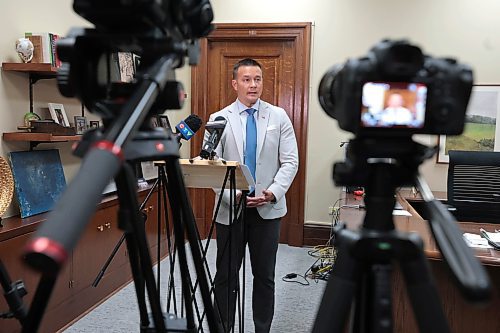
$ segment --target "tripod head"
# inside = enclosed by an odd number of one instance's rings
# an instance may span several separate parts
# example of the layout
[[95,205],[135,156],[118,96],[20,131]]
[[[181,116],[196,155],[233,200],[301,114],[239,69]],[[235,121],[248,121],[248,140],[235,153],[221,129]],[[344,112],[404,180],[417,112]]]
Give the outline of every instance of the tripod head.
[[333,173],[333,179],[337,185],[346,186],[370,186],[372,175],[371,171],[374,165],[381,163],[392,165],[393,172],[388,179],[387,187],[394,189],[398,187],[412,185],[417,174],[419,165],[426,160],[434,155],[436,151],[436,147],[428,147],[412,140],[411,137],[405,137],[395,140],[392,138],[369,138],[361,137],[350,140],[346,150],[346,161],[335,163]]

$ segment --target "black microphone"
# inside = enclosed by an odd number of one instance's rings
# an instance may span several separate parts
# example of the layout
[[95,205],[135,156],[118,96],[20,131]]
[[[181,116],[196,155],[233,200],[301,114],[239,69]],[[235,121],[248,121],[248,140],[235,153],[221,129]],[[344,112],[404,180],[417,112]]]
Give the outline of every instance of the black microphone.
[[204,144],[200,153],[200,157],[204,159],[209,159],[213,157],[215,153],[214,151],[217,146],[219,142],[226,125],[227,121],[223,116],[217,116],[214,121],[208,122],[206,123],[205,128],[210,134],[208,138]]
[[199,130],[202,124],[202,121],[200,117],[194,114],[191,114],[184,120],[179,123],[175,128],[177,129],[176,138],[181,146],[180,140],[183,139],[187,141],[191,139],[194,134]]

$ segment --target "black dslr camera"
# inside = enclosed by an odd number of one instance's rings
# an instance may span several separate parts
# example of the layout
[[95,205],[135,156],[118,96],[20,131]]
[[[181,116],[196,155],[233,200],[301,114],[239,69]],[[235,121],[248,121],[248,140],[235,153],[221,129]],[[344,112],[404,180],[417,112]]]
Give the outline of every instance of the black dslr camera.
[[349,60],[341,65],[336,65],[329,69],[321,81],[319,91],[320,104],[326,113],[337,120],[341,128],[363,137],[406,136],[413,134],[438,134],[455,135],[463,132],[465,114],[473,83],[473,74],[470,68],[450,58],[436,58],[423,54],[420,48],[404,40],[391,41],[384,40],[373,46],[366,56]]

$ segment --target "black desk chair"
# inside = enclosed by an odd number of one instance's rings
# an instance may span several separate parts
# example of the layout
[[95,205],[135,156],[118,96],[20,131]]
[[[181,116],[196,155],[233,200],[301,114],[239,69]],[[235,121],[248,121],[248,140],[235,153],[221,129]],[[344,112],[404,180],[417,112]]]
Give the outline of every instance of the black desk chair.
[[473,221],[491,223],[500,223],[500,152],[458,151],[449,151],[449,163],[447,189],[448,195],[448,205],[456,209],[454,214],[458,221]]

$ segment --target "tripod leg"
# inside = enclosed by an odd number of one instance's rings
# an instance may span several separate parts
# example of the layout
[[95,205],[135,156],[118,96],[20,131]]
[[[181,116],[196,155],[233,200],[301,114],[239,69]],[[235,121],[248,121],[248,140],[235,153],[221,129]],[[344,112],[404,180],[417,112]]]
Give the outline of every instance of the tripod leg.
[[[170,313],[171,305],[173,305],[173,311],[174,315],[178,316],[177,308],[177,304],[175,290],[175,279],[174,275],[176,254],[175,245],[171,239],[171,232],[170,228],[168,207],[167,200],[168,191],[167,190],[168,182],[163,164],[157,165],[158,171],[158,176],[157,180],[158,186],[158,221],[160,226],[162,219],[162,211],[165,218],[165,223],[167,246],[169,265],[169,274],[167,286],[166,305],[166,311]],[[159,274],[158,276],[158,282],[159,280]],[[160,208],[163,207],[163,210]]]
[[420,332],[430,332],[434,333],[443,332],[451,332],[441,305],[441,301],[438,295],[437,289],[433,281],[429,265],[423,251],[419,249],[419,252],[413,260],[404,260],[400,263],[407,287],[408,293],[417,322],[419,326]]
[[359,332],[388,333],[393,331],[392,312],[392,291],[391,287],[392,265],[389,261],[385,263],[369,263],[363,269],[360,286],[357,291],[357,295],[354,305],[354,314],[351,327],[351,332]]
[[[152,268],[152,263],[148,248],[144,225],[141,221],[139,207],[137,200],[136,187],[134,174],[130,165],[125,163],[120,170],[116,177],[115,182],[117,186],[117,190],[119,203],[119,221],[122,223],[121,228],[125,230],[126,239],[130,257],[132,271],[136,288],[136,293],[139,304],[144,301],[143,292],[141,296],[140,290],[143,288],[143,281],[145,281],[151,308],[151,312],[156,330],[163,332],[165,329],[165,323],[162,312],[159,298],[156,290],[155,281]],[[141,305],[141,324],[148,322],[144,319],[147,315]],[[133,256],[137,253],[137,257]]]
[[352,258],[349,252],[349,240],[343,235],[349,233],[349,238],[359,237],[358,235],[346,230],[337,231],[338,255],[337,260],[324,292],[312,331],[314,333],[319,333],[344,332],[344,329],[356,290],[356,286],[360,275],[360,267],[356,260]]
[[141,328],[145,328],[149,327],[149,317],[147,312],[147,308],[145,298],[144,279],[140,267],[140,263],[138,253],[136,253],[136,246],[135,241],[130,233],[126,232],[124,235],[126,240],[126,243],[133,280],[138,304],[140,319],[140,324]]
[[38,285],[28,313],[27,317],[23,323],[22,333],[28,333],[37,332],[43,316],[51,295],[57,279],[58,274],[51,274],[43,273],[41,277]]

